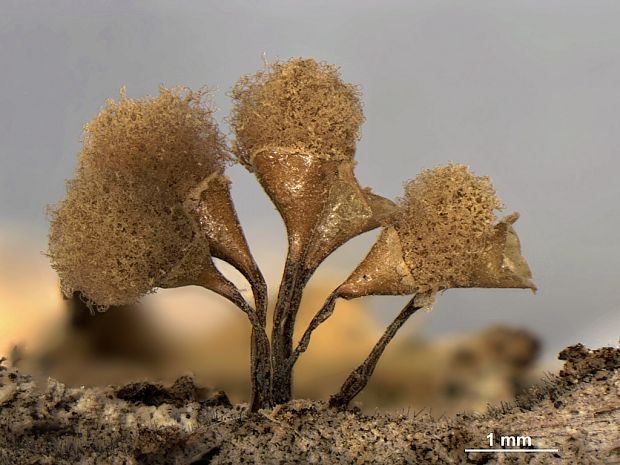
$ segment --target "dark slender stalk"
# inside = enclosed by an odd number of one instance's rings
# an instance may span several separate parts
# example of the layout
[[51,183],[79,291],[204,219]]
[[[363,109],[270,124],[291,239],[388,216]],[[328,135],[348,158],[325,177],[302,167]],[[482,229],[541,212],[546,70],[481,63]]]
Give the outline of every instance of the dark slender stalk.
[[250,405],[251,411],[257,411],[261,409],[270,408],[272,404],[271,391],[272,375],[270,345],[265,329],[266,318],[262,310],[256,310],[249,305],[235,286],[229,281],[222,277],[221,280],[222,286],[214,290],[233,303],[243,311],[247,316],[250,322],[252,329],[251,362],[251,394]]
[[234,303],[243,311],[246,313],[252,326],[251,370],[251,394],[250,405],[251,411],[258,411],[259,409],[270,408],[272,404],[271,397],[271,389],[272,373],[269,341],[265,329],[265,316],[260,314],[252,308],[238,292],[234,296],[234,298],[228,298]]
[[257,313],[262,316],[265,320],[265,327],[266,325],[266,317],[268,305],[267,290],[267,286],[261,274],[259,279],[258,278],[251,283],[252,292],[254,297],[255,307]]
[[371,352],[364,362],[352,372],[341,387],[339,392],[331,397],[329,403],[330,407],[343,409],[346,408],[353,398],[359,394],[366,386],[377,364],[387,345],[393,338],[396,333],[408,319],[415,312],[422,307],[415,307],[413,298],[401,311],[398,315],[388,327]]
[[274,317],[271,346],[273,372],[272,395],[274,403],[279,404],[288,402],[292,396],[292,386],[290,372],[287,363],[292,351],[292,343],[294,320],[300,302],[303,285],[300,280],[302,269],[300,257],[293,245],[290,245],[274,312]]
[[279,399],[280,403],[289,402],[292,398],[293,383],[292,374],[292,367],[289,362],[293,351],[293,340],[296,320],[300,307],[304,289],[309,279],[311,273],[307,274],[302,270],[296,282],[291,294],[287,312],[283,322],[282,345],[281,357],[278,361],[279,373],[277,384],[279,391],[282,395]]
[[328,319],[333,313],[338,296],[338,293],[334,290],[326,300],[322,308],[317,313],[311,321],[303,335],[295,350],[289,359],[289,369],[292,371],[295,364],[300,355],[307,350],[312,334],[317,327]]
[[270,343],[266,333],[266,323],[268,299],[267,298],[267,286],[261,274],[259,279],[253,280],[252,288],[255,304],[255,309],[258,321],[259,329],[256,325],[252,324],[251,342],[251,384],[257,386],[256,389],[252,389],[252,394],[250,402],[250,407],[251,411],[257,411],[263,408],[269,408],[272,404],[272,398],[271,387],[273,370],[271,364],[271,354]]

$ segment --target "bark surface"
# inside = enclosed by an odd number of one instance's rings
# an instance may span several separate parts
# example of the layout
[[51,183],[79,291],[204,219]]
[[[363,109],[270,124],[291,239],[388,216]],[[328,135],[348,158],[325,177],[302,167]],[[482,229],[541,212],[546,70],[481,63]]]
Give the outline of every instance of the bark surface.
[[[197,387],[189,377],[183,377],[170,387],[147,383],[136,383],[120,387],[68,388],[53,379],[41,384],[15,369],[0,365],[0,464],[225,464],[248,463],[422,464],[431,463],[460,464],[620,464],[620,349],[606,348],[592,351],[578,344],[565,350],[559,355],[567,362],[559,376],[551,376],[511,405],[492,409],[485,415],[459,415],[453,418],[435,418],[429,413],[364,416],[356,410],[338,411],[328,408],[325,403],[301,400],[251,414],[245,405],[231,406],[224,394]],[[487,436],[491,431],[497,435],[529,435],[535,448],[559,448],[559,453],[529,454],[465,453],[464,449],[488,447]]]

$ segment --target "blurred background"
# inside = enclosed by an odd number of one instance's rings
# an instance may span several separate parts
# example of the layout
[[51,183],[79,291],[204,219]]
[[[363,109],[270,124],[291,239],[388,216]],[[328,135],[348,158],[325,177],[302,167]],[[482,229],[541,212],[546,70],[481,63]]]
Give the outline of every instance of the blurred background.
[[[451,290],[441,296],[432,312],[415,316],[389,348],[367,393],[360,398],[367,405],[437,405],[439,409],[482,408],[487,403],[506,399],[539,376],[541,369],[554,369],[557,351],[579,341],[591,346],[616,345],[620,336],[620,299],[617,292],[620,258],[617,234],[620,224],[618,171],[620,164],[620,3],[613,1],[340,1],[108,1],[104,2],[3,0],[0,4],[0,352],[71,384],[108,383],[143,377],[167,379],[191,371],[204,383],[225,389],[235,401],[247,396],[248,325],[244,317],[222,300],[194,287],[157,292],[134,309],[117,309],[91,318],[77,303],[61,301],[56,277],[45,256],[47,227],[45,206],[63,199],[65,179],[71,178],[80,144],[81,128],[124,85],[130,98],[157,94],[159,85],[211,86],[219,110],[217,117],[226,133],[230,102],[226,93],[241,75],[255,72],[267,60],[303,56],[338,64],[345,80],[362,86],[366,119],[358,148],[356,174],[362,185],[392,199],[401,195],[402,184],[423,169],[452,161],[469,165],[478,174],[491,176],[507,209],[523,213],[516,227],[540,292],[536,295],[520,290]],[[312,347],[299,363],[297,395],[325,398],[363,358],[406,299],[388,296],[338,304],[335,318],[318,331]],[[275,293],[286,250],[283,224],[255,179],[240,166],[229,169],[236,208],[255,256]],[[365,254],[377,235],[375,230],[351,241],[323,264],[305,296],[300,330],[333,288],[345,278]],[[243,288],[248,286],[229,267],[221,266]]]

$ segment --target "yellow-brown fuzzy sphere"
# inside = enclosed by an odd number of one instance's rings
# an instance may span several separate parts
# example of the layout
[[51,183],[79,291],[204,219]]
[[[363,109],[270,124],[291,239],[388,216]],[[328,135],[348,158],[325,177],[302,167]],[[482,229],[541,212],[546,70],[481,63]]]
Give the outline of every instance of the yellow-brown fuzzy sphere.
[[159,96],[136,99],[130,99],[121,94],[119,101],[108,100],[101,112],[84,127],[83,149],[80,154],[80,170],[84,170],[101,179],[122,176],[144,183],[156,184],[162,189],[175,191],[182,201],[189,190],[216,170],[221,169],[229,158],[223,136],[218,129],[212,115],[213,111],[204,101],[205,91],[196,92],[183,88],[168,89],[161,86]]
[[364,119],[359,90],[356,86],[342,82],[337,67],[310,59],[295,58],[285,62],[275,62],[266,69],[240,79],[231,92],[235,104],[229,120],[236,135],[234,151],[240,162],[251,168],[253,155],[257,151],[272,148],[287,148],[331,158],[350,158],[354,156],[356,142],[360,135],[360,127]]
[[[145,190],[135,191],[117,184],[111,187],[92,179],[77,178],[68,183],[67,196],[51,214],[48,252],[54,269],[58,272],[63,292],[68,297],[78,290],[93,307],[104,308],[113,305],[124,305],[136,302],[140,297],[169,282],[179,273],[178,266],[183,263],[183,275],[197,278],[201,271],[203,261],[209,259],[208,243],[195,235],[190,219],[180,207],[170,207],[170,198],[150,194]],[[197,259],[187,262],[186,255],[191,255]]]
[[475,262],[488,245],[488,241],[494,231],[493,227],[496,219],[495,210],[502,209],[502,204],[496,194],[490,178],[477,176],[464,165],[449,164],[424,171],[406,185],[404,198],[400,202],[400,209],[390,220],[397,230],[401,240],[405,259],[420,293],[467,285]]
[[206,260],[210,259],[208,240],[196,230],[195,218],[185,210],[183,202],[191,189],[214,172],[222,169],[228,155],[221,135],[212,117],[212,110],[202,102],[204,93],[181,89],[168,90],[162,87],[158,97],[132,100],[122,96],[118,102],[108,101],[105,107],[85,128],[84,142],[75,178],[67,183],[67,197],[50,212],[49,254],[53,267],[59,274],[63,291],[68,296],[79,290],[92,307],[102,308],[133,303],[145,294],[160,286],[185,285],[198,278]]

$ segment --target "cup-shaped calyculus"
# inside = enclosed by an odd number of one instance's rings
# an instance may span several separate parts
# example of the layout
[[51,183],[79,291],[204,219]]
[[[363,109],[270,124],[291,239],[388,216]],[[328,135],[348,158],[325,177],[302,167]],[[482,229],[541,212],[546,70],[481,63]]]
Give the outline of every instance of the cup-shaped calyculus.
[[378,226],[379,220],[389,202],[360,188],[353,174],[353,158],[363,117],[358,88],[341,80],[337,68],[311,59],[292,59],[284,63],[274,62],[264,71],[242,78],[233,89],[232,96],[236,102],[230,119],[236,135],[234,151],[240,162],[254,173],[283,218],[289,238],[291,253],[315,266],[340,245],[355,235]]
[[352,162],[341,162],[331,173],[330,185],[325,204],[320,216],[316,224],[305,262],[308,269],[314,269],[337,248],[352,238],[367,231],[380,226],[380,221],[394,211],[394,202],[372,193],[369,189],[361,189],[354,176]]
[[227,262],[233,266],[244,275],[253,286],[260,285],[263,278],[251,254],[230,195],[230,180],[220,172],[215,172],[197,186],[195,210],[201,231],[205,234],[208,239],[211,255]]
[[406,186],[405,195],[395,213],[384,222],[384,229],[368,255],[337,291],[343,298],[353,298],[368,295],[395,294],[414,294],[432,299],[438,291],[452,288],[469,287],[516,288],[535,289],[529,267],[521,254],[519,240],[512,226],[519,216],[515,213],[497,221],[495,214],[502,206],[488,177],[475,176],[465,165],[450,165],[424,171]]
[[512,226],[520,215],[516,212],[501,219],[494,227],[493,233],[489,240],[488,246],[473,266],[468,287],[507,288],[528,288],[536,292],[536,287],[532,279],[532,275],[528,265],[521,253],[520,241]]
[[405,295],[414,294],[416,289],[415,282],[408,266],[404,261],[402,244],[396,231],[393,227],[389,226],[383,229],[379,237],[368,254],[344,283],[337,290],[338,296],[348,299],[370,295]]
[[168,287],[209,282],[220,289],[223,279],[213,264],[206,234],[202,231],[192,208],[192,193],[201,182],[216,172],[221,172],[228,157],[223,140],[212,117],[212,111],[203,101],[203,92],[161,88],[159,97],[132,100],[122,95],[118,102],[108,101],[103,110],[85,128],[84,142],[75,179],[67,183],[67,196],[51,213],[49,252],[53,266],[59,274],[62,288],[67,295],[79,290],[94,306],[103,307],[132,303],[157,287]]

